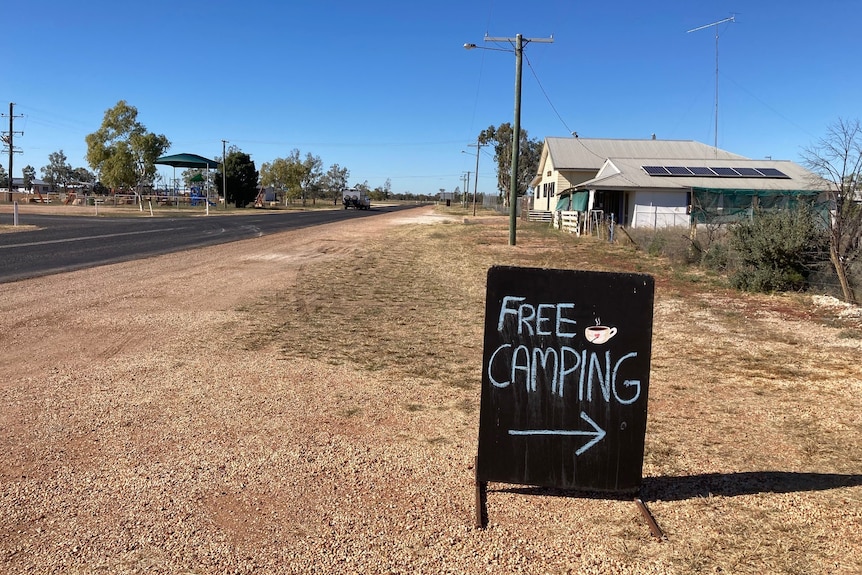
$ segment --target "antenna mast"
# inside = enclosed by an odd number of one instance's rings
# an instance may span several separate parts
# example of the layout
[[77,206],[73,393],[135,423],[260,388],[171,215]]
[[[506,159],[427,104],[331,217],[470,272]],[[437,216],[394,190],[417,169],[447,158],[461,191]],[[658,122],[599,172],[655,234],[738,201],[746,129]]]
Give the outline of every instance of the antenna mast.
[[715,132],[714,137],[716,153],[718,148],[718,131],[719,89],[718,77],[719,71],[719,40],[718,25],[729,22],[735,22],[735,15],[732,16],[715,22],[694,28],[687,31],[689,33],[697,31],[711,27],[715,27],[715,74],[716,78],[715,83]]

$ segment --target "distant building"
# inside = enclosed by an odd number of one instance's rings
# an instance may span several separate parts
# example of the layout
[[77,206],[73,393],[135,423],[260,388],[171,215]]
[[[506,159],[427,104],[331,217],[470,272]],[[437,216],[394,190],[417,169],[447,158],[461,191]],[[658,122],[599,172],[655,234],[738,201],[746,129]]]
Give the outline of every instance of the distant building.
[[54,193],[56,190],[51,185],[44,181],[36,178],[31,181],[31,190],[26,190],[24,184],[24,178],[12,178],[12,193],[24,193],[41,194]]

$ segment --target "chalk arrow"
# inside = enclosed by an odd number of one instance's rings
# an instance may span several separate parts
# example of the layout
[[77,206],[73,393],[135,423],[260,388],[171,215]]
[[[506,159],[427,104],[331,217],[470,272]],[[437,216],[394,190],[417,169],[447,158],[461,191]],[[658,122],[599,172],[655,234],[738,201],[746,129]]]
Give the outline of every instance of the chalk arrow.
[[581,455],[604,438],[607,432],[598,425],[582,410],[580,417],[593,427],[594,431],[566,430],[509,430],[508,434],[517,436],[546,435],[577,436],[591,436],[593,438],[575,452],[576,456]]

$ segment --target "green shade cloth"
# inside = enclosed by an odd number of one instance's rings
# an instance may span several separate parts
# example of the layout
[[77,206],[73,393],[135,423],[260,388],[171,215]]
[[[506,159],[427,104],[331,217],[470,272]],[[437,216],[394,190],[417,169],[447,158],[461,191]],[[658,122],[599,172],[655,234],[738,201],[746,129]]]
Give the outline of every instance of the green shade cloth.
[[691,215],[693,223],[729,223],[749,218],[755,209],[768,212],[786,209],[794,209],[802,203],[806,204],[826,219],[831,206],[829,196],[826,192],[807,190],[757,190],[735,189],[692,188],[692,208]]
[[572,210],[575,211],[583,212],[587,210],[587,208],[589,197],[589,191],[580,191],[572,194],[571,207]]
[[559,196],[556,206],[555,211],[568,211],[570,205],[571,199],[571,195]]
[[560,196],[556,206],[555,211],[577,211],[582,212],[586,211],[589,197],[589,191],[580,191],[569,194]]
[[154,164],[173,166],[171,167],[196,168],[217,168],[221,163],[198,155],[192,154],[184,153],[173,155],[159,157]]

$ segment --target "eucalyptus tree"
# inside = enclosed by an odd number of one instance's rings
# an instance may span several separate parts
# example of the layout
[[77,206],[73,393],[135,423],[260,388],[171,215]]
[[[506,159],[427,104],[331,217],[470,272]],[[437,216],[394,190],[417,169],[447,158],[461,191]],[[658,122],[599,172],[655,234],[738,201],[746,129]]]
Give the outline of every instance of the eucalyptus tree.
[[321,181],[321,187],[330,193],[334,202],[337,203],[341,195],[342,190],[348,186],[349,169],[336,163],[330,166],[328,170],[323,175]]
[[48,158],[49,162],[48,165],[41,168],[42,177],[45,182],[55,189],[61,186],[65,187],[73,178],[73,170],[67,159],[62,149],[58,151],[51,153]]
[[78,183],[91,184],[95,182],[95,174],[83,167],[79,167],[72,170],[72,179]]
[[34,166],[28,165],[23,168],[22,172],[23,180],[23,185],[24,189],[28,191],[32,190],[34,182],[36,178],[36,172]]
[[299,185],[299,190],[304,206],[308,197],[316,198],[316,195],[320,187],[323,174],[322,169],[322,161],[320,157],[307,152],[304,158],[302,158],[298,149],[293,149],[287,161],[291,164],[295,180]]
[[[497,164],[497,187],[504,199],[504,203],[508,205],[508,190],[510,190],[512,157],[513,129],[510,123],[504,123],[496,127],[491,126],[479,133],[478,142],[482,145],[491,144],[494,149],[494,157]],[[521,129],[519,144],[517,184],[518,195],[526,192],[528,184],[537,171],[542,149],[542,142],[538,140],[530,140],[525,129]]]
[[[277,158],[270,162],[265,162],[261,165],[260,172],[260,178],[261,186],[266,187],[271,187],[284,197],[285,203],[288,198],[293,176],[290,165],[287,159],[283,158]],[[298,190],[298,181],[295,186]]]
[[308,197],[316,198],[316,194],[325,181],[320,157],[307,153],[304,158],[298,149],[294,149],[286,158],[277,158],[261,166],[261,185],[283,191],[286,199],[301,198],[304,206]]
[[143,185],[151,186],[154,181],[156,173],[155,161],[170,147],[170,142],[165,136],[149,132],[137,118],[139,110],[122,99],[112,108],[106,111],[101,127],[97,131],[86,136],[88,165],[99,173],[101,182],[110,188],[135,189]]

